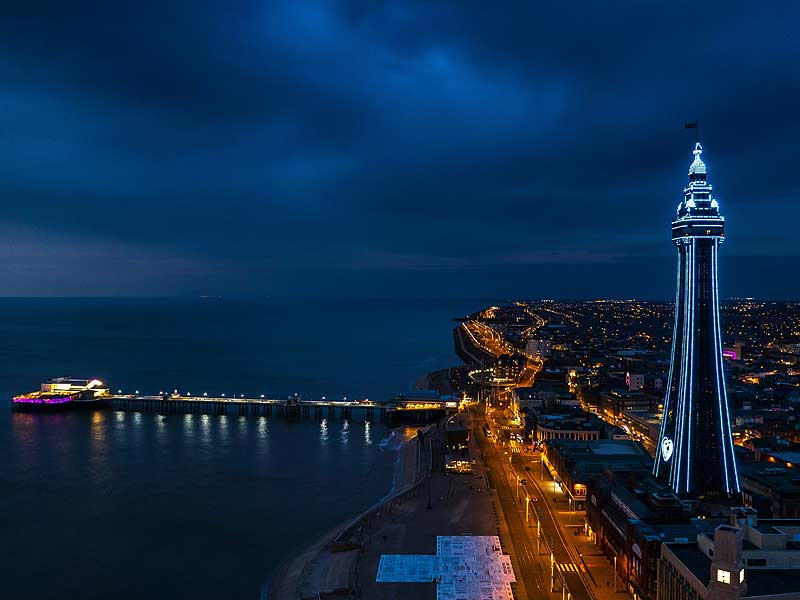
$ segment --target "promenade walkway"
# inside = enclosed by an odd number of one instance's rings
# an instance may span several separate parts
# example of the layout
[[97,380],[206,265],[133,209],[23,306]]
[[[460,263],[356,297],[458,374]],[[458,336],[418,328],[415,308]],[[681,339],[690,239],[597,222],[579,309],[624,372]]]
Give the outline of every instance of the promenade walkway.
[[437,536],[472,535],[488,536],[499,534],[499,520],[496,516],[496,494],[486,488],[481,465],[476,474],[446,474],[443,470],[444,437],[442,430],[434,441],[433,470],[430,482],[431,509],[428,508],[427,480],[417,487],[414,494],[404,503],[371,524],[358,565],[358,590],[361,598],[377,598],[388,600],[410,600],[435,599],[437,586],[433,583],[379,583],[375,581],[381,556],[395,554],[437,554]]

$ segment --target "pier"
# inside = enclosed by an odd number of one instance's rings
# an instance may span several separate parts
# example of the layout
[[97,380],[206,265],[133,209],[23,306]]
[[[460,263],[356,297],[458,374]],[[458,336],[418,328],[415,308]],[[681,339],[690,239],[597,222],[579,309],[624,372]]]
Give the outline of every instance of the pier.
[[291,398],[285,400],[256,397],[225,397],[191,396],[175,394],[153,395],[125,394],[113,394],[104,400],[111,409],[128,411],[187,414],[221,414],[245,416],[269,416],[323,418],[363,418],[367,420],[379,419],[417,421],[431,421],[459,410],[458,401],[434,399],[419,400],[412,397],[398,397],[385,401],[359,400],[355,401],[319,399],[314,401]]
[[171,394],[163,392],[157,395],[133,394],[114,393],[99,379],[78,379],[59,377],[43,382],[39,390],[14,396],[11,403],[12,409],[19,411],[51,411],[85,407],[109,407],[113,409],[143,412],[192,414],[224,414],[244,416],[269,416],[323,418],[363,418],[367,420],[379,419],[414,421],[432,421],[458,411],[461,403],[459,399],[439,396],[434,392],[422,391],[399,395],[385,401],[363,400],[331,400],[324,398],[304,401],[298,394],[283,399],[237,396],[217,396],[182,394],[176,390]]

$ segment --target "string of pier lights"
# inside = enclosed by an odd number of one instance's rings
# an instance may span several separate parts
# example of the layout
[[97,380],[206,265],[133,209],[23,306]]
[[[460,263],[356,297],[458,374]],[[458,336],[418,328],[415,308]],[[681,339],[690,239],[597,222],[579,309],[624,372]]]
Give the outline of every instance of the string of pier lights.
[[[181,395],[177,389],[174,389],[172,395],[177,397]],[[347,396],[343,396],[341,402],[348,402]],[[300,394],[296,393],[291,396],[294,398],[300,398]],[[327,401],[327,398],[324,394],[319,400]],[[192,397],[191,392],[187,392],[184,397]],[[118,389],[117,391],[118,395],[123,393],[123,389]],[[165,393],[162,389],[158,394],[162,397]],[[202,397],[209,397],[208,392],[204,392]],[[260,399],[265,399],[266,395],[264,394],[260,394]],[[225,393],[221,393],[220,397],[225,398],[227,397]],[[135,395],[139,395],[141,390],[135,390]],[[245,394],[240,394],[238,398],[245,398]],[[237,397],[234,393],[231,398],[235,399]],[[364,398],[365,402],[369,400],[368,398]]]
[[[174,388],[172,396],[176,396],[180,395],[177,389]],[[193,393],[188,392],[184,395],[187,397],[191,397]],[[123,393],[123,389],[118,389],[117,391],[118,395]],[[207,397],[209,396],[208,392],[204,392],[202,397]],[[135,395],[139,395],[141,390],[135,390]],[[163,396],[165,393],[162,389],[158,394]],[[265,394],[261,394],[259,397],[263,399],[266,398]],[[241,398],[245,398],[245,394],[240,394],[239,397]],[[222,393],[220,397],[226,397],[226,393]],[[232,394],[231,398],[236,398],[236,394]],[[322,399],[325,400],[324,396]]]

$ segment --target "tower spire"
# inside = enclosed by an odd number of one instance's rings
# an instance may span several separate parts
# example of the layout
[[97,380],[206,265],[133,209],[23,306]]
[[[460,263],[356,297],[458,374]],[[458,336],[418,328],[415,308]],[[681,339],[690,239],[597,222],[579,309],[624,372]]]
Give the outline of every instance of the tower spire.
[[689,173],[690,179],[692,175],[696,174],[705,176],[707,173],[706,166],[701,157],[703,150],[701,143],[698,140],[693,151],[694,159],[690,166]]

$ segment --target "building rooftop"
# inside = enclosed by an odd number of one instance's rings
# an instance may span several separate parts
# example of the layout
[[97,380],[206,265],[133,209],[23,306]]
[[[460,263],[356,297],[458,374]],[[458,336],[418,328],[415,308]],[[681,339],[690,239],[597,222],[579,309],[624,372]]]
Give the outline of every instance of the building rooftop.
[[660,425],[661,419],[658,414],[650,411],[642,410],[623,410],[623,415],[635,421],[648,425]]
[[584,441],[564,439],[547,440],[549,446],[557,446],[562,455],[569,454],[570,458],[578,461],[582,459],[587,460],[601,456],[605,458],[617,456],[623,458],[637,457],[649,459],[649,455],[638,443],[631,440],[623,440],[603,439]]
[[754,463],[745,463],[740,466],[740,478],[752,481],[782,492],[790,492],[795,491],[800,495],[800,473],[797,469],[761,462]]
[[[747,583],[747,592],[744,597],[775,595],[800,592],[800,570],[794,569],[751,569],[745,568],[745,579]],[[669,549],[693,574],[705,587],[708,583],[710,577],[711,559],[699,550],[697,543],[682,544],[672,543],[666,543]]]
[[636,443],[629,440],[597,440],[597,442],[591,450],[595,455],[640,456],[644,453]]
[[770,570],[753,569],[751,570],[746,570],[746,579],[748,586],[746,597],[774,595],[800,592],[800,570]]
[[791,464],[800,465],[800,452],[796,451],[781,451],[779,452],[774,452],[769,454],[777,459],[778,459]]

